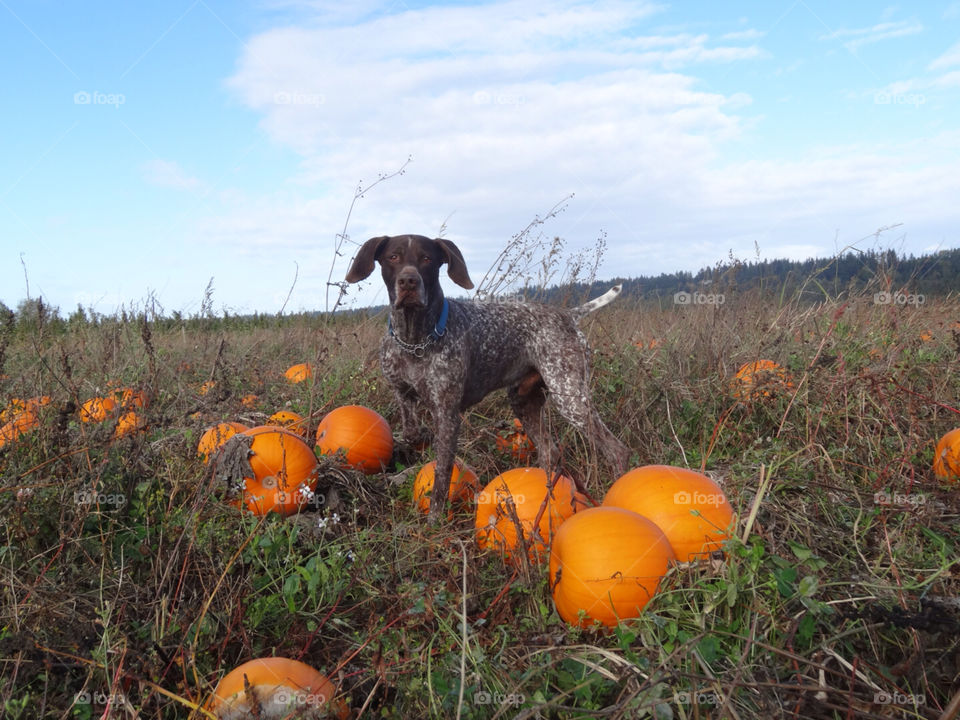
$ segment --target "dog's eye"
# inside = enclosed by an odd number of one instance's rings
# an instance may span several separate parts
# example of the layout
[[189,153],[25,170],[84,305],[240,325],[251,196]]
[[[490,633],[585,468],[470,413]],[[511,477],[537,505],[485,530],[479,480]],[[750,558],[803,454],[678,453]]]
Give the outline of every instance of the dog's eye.
[[431,262],[431,258],[428,256],[421,256],[420,261],[421,265],[429,265]]
[[395,253],[392,254],[388,256],[388,261],[392,263],[396,263],[399,259],[399,254]]

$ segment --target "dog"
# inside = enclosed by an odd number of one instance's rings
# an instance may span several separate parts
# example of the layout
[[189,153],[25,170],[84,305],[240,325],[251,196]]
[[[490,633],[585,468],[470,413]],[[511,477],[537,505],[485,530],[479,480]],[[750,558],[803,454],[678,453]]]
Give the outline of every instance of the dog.
[[543,427],[541,412],[548,395],[560,414],[596,443],[610,465],[618,474],[626,470],[631,451],[604,424],[589,398],[590,365],[588,344],[576,324],[580,317],[611,302],[620,294],[620,285],[582,306],[570,309],[523,302],[460,301],[446,298],[439,283],[441,266],[446,264],[448,276],[461,288],[473,288],[462,253],[452,241],[416,235],[372,237],[359,248],[345,279],[353,284],[369,277],[378,262],[389,297],[388,329],[380,346],[381,369],[394,391],[400,407],[403,440],[415,447],[430,442],[416,415],[417,402],[427,407],[433,420],[433,437],[437,458],[429,520],[434,523],[443,517],[456,450],[462,412],[495,390],[506,387],[511,407],[538,449],[540,464],[548,469],[558,450]]

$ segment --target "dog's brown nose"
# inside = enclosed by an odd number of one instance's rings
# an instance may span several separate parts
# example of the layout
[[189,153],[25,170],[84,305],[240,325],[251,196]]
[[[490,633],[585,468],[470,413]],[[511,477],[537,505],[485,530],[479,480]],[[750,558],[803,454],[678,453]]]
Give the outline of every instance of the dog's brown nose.
[[421,284],[421,279],[419,274],[415,269],[407,267],[403,269],[398,273],[396,282],[398,291],[405,292],[418,290]]

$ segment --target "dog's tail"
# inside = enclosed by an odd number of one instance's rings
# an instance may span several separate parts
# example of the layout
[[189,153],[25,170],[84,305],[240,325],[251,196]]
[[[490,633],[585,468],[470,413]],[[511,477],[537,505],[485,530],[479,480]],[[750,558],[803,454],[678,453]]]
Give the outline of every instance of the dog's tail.
[[576,321],[585,315],[598,309],[608,304],[617,298],[622,290],[622,284],[618,284],[602,295],[598,297],[572,309],[572,313]]

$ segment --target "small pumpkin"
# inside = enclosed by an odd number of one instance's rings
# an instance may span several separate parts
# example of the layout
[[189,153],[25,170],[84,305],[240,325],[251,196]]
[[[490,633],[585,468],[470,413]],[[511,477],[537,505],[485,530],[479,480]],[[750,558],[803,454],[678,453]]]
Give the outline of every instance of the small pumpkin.
[[141,390],[137,390],[128,387],[122,389],[120,399],[120,406],[125,409],[129,410],[134,409],[143,409],[147,407],[148,403],[148,399],[146,393]]
[[204,463],[208,462],[211,455],[215,453],[228,439],[239,432],[247,430],[247,426],[238,422],[226,421],[207,428],[201,436],[197,449],[197,455],[201,457]]
[[[474,471],[458,462],[455,462],[449,487],[448,497],[451,503],[461,502],[466,500],[476,492],[478,481],[478,477]],[[429,512],[432,491],[434,486],[436,461],[431,461],[423,466],[416,476],[413,489],[413,498],[420,510],[425,513]]]
[[[529,557],[534,561],[542,559],[553,535],[563,522],[574,513],[575,485],[567,476],[557,476],[552,488],[548,488],[548,475],[542,468],[525,467],[509,470],[496,477],[478,494],[475,522],[477,541],[480,548],[490,547],[501,550],[506,557],[511,557],[523,538],[529,545]],[[513,507],[520,526],[520,535],[510,507]],[[541,518],[535,528],[538,513]],[[546,503],[541,515],[540,509]]]
[[499,451],[506,453],[518,462],[524,463],[528,462],[533,456],[536,449],[533,442],[524,431],[522,423],[519,419],[514,419],[513,424],[513,429],[497,436],[496,441],[496,446]]
[[731,383],[731,393],[734,398],[741,400],[757,399],[761,397],[769,397],[785,390],[794,389],[794,384],[787,370],[780,365],[770,360],[761,359],[741,365]]
[[319,464],[313,450],[300,436],[286,429],[265,425],[248,429],[238,434],[252,438],[248,458],[253,477],[243,477],[243,503],[247,509],[257,515],[263,515],[273,511],[285,516],[298,512],[307,502],[317,485]]
[[308,435],[307,419],[295,412],[287,410],[281,410],[272,414],[268,419],[266,424],[285,428],[305,437],[309,436]]
[[82,404],[80,410],[80,420],[83,422],[103,422],[116,408],[117,404],[115,399],[111,396],[89,398]]
[[631,470],[614,482],[605,495],[602,505],[625,508],[648,518],[660,527],[669,540],[676,556],[682,562],[695,561],[712,552],[721,549],[723,542],[729,538],[733,515],[733,511],[723,491],[707,476],[685,468],[662,465],[649,465]]
[[198,395],[204,396],[210,393],[217,385],[216,381],[212,380],[207,380],[200,385],[198,391]]
[[28,407],[22,410],[4,425],[0,426],[0,448],[16,440],[22,435],[38,427],[40,423],[38,414],[35,410]]
[[240,401],[242,406],[248,408],[252,408],[256,407],[259,399],[257,395],[252,393],[243,395]]
[[313,374],[312,365],[309,363],[300,363],[298,364],[294,364],[285,371],[284,375],[286,379],[293,383],[299,383],[312,378]]
[[332,410],[321,420],[316,433],[316,445],[322,454],[334,455],[344,453],[347,466],[367,474],[382,472],[391,462],[393,451],[393,439],[390,426],[384,418],[372,409],[358,405],[347,405]]
[[304,662],[281,657],[270,657],[251,660],[237,667],[222,678],[204,707],[222,720],[255,717],[265,720],[299,717],[313,717],[318,713],[323,713],[323,717],[333,716],[345,720],[349,717],[349,710],[343,702],[335,698],[337,688],[331,680]]
[[657,525],[647,518],[629,510],[608,506],[602,506],[579,511],[560,526],[556,533],[550,550],[549,581],[554,604],[560,617],[571,625],[590,626],[595,620],[608,627],[616,626],[620,620],[637,617],[657,591],[662,579],[675,559],[670,543]]
[[960,480],[960,428],[956,428],[944,434],[937,444],[934,453],[933,468],[935,476],[939,479],[955,482]]
[[128,410],[119,416],[114,433],[114,438],[119,438],[136,432],[143,431],[146,427],[146,422],[142,415],[134,410]]

